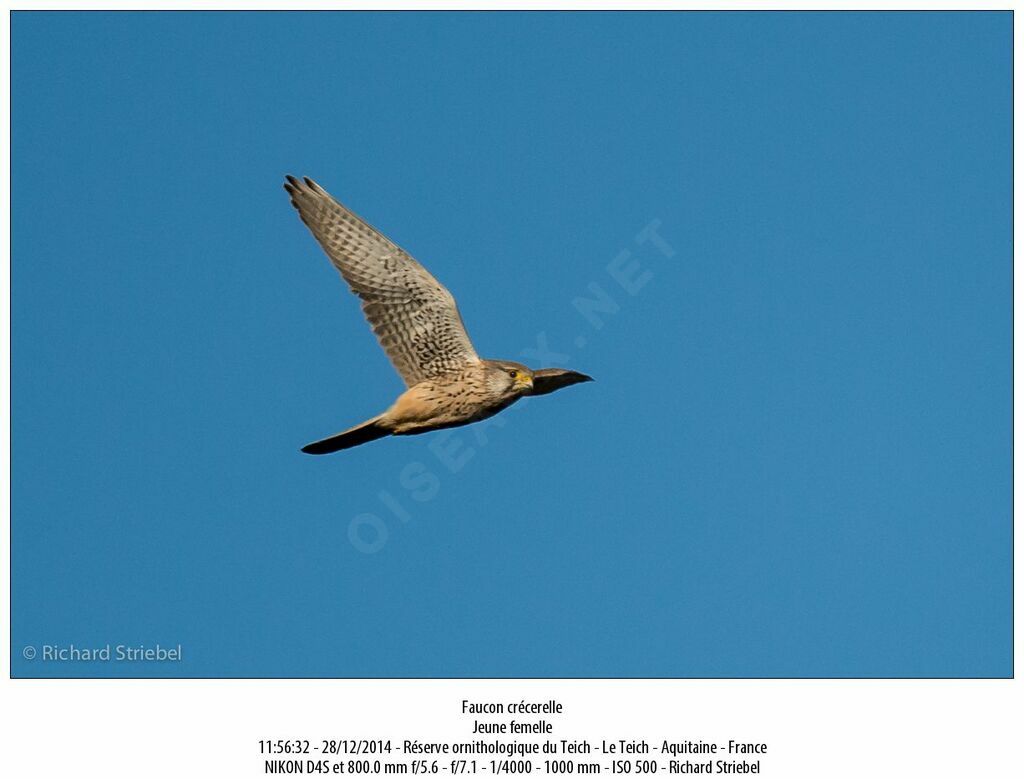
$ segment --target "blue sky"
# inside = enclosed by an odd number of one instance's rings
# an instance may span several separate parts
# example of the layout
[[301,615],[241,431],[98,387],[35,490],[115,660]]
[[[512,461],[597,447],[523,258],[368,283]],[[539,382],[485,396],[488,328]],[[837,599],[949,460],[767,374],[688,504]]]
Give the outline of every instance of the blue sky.
[[[1011,674],[1011,18],[1010,14],[255,14],[14,14],[12,24],[13,674],[27,676],[1002,676]],[[420,259],[455,295],[480,354],[538,364],[530,348],[598,380],[517,405],[487,426],[384,441],[326,458],[299,454],[299,446],[379,413],[403,389],[349,294],[286,200],[283,174],[310,175]],[[180,663],[67,663],[22,658],[24,646],[183,645]],[[588,319],[579,300],[604,295],[604,310]],[[616,267],[646,283],[629,291],[614,279]]]

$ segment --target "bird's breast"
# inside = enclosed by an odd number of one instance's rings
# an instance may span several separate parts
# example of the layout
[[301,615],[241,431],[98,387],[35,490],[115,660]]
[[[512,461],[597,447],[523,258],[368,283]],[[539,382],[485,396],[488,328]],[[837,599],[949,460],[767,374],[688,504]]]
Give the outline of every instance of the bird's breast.
[[428,430],[470,423],[491,416],[514,402],[517,398],[494,393],[487,385],[485,372],[474,369],[427,380],[415,385],[402,394],[384,415],[397,433],[424,432]]

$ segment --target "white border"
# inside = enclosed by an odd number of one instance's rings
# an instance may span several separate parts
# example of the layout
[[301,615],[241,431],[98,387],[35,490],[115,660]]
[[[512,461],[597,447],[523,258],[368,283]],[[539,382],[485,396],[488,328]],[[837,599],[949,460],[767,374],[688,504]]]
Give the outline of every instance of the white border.
[[[0,698],[4,719],[0,762],[6,776],[201,777],[265,776],[257,742],[265,738],[377,738],[468,741],[470,721],[460,713],[461,700],[561,700],[566,713],[554,719],[557,738],[738,739],[769,743],[762,774],[770,777],[1021,776],[1024,770],[1020,749],[1024,707],[1020,680],[948,681],[79,681],[3,679]],[[616,7],[598,3],[440,3],[431,6],[439,9]],[[3,339],[7,352],[2,383],[5,402],[10,409],[10,264],[5,252]],[[642,8],[765,9],[767,4],[754,2],[685,4],[646,2]],[[1019,430],[1021,322],[1014,316],[1015,440]],[[20,3],[8,9],[69,9],[130,7],[114,3]],[[904,9],[1015,9],[1012,5],[903,2]],[[307,8],[414,8],[416,3],[365,2],[350,4],[311,2]],[[232,4],[187,2],[147,4],[150,9],[231,9]],[[1019,86],[1022,82],[1020,59],[1015,58],[1015,148],[1020,148]],[[0,665],[10,669],[9,613],[3,616]],[[3,473],[10,473],[10,415],[4,421]],[[9,559],[3,554],[0,600],[9,605]],[[1014,154],[1015,227],[1020,217],[1020,169]],[[1021,465],[1014,460],[1015,522],[1019,512]],[[823,7],[804,3],[771,3],[770,8],[800,10]],[[4,169],[10,182],[9,125],[5,122]],[[884,9],[881,3],[846,3],[845,9]],[[1021,301],[1021,275],[1015,272],[1014,309]],[[2,212],[9,237],[10,183]],[[1020,583],[1015,579],[1015,625],[1019,625]],[[246,8],[279,9],[282,3],[252,2]],[[10,17],[4,15],[4,38],[10,52]],[[1015,668],[1021,668],[1020,641],[1015,639]],[[10,484],[4,479],[4,503],[10,510]],[[1019,17],[1014,17],[1014,40],[1022,40]],[[1015,533],[1015,559],[1020,559],[1020,533]],[[9,56],[4,63],[9,106]],[[9,522],[4,522],[6,549],[10,548]],[[1019,250],[1015,241],[1014,268],[1019,269]]]

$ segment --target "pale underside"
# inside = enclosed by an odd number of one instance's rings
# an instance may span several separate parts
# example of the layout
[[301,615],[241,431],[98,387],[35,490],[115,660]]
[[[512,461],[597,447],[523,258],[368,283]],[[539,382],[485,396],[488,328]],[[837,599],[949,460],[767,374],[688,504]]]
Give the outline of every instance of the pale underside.
[[467,424],[490,417],[518,400],[522,395],[496,391],[489,387],[487,362],[469,366],[458,372],[434,379],[426,380],[404,392],[380,418],[396,435],[411,434]]

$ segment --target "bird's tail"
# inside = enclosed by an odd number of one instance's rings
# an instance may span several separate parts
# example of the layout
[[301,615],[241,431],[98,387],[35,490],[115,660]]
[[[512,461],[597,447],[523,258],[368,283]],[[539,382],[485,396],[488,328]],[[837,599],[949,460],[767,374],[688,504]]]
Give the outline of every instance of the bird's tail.
[[353,447],[391,435],[391,429],[380,423],[381,416],[377,416],[357,426],[324,439],[309,444],[303,447],[301,451],[305,453],[317,455],[326,454]]

